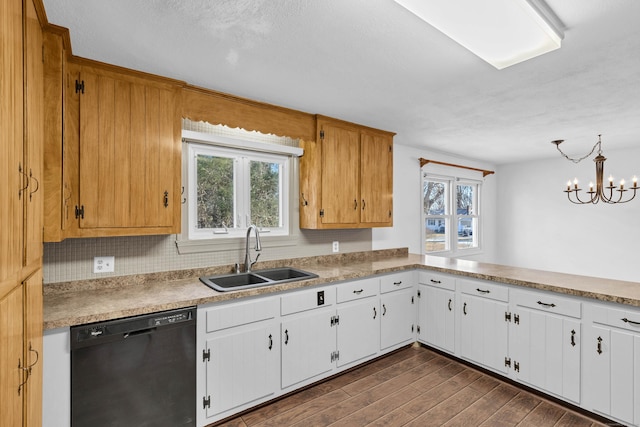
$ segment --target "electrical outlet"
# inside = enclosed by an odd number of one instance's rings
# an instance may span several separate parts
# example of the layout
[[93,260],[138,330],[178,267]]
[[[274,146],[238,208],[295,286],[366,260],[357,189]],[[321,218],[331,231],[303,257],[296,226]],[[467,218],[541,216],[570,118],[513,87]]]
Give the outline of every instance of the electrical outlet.
[[114,265],[115,257],[111,256],[104,257],[94,257],[94,264],[93,273],[103,273],[114,272]]
[[332,250],[335,253],[339,252],[339,242],[337,241],[333,241]]

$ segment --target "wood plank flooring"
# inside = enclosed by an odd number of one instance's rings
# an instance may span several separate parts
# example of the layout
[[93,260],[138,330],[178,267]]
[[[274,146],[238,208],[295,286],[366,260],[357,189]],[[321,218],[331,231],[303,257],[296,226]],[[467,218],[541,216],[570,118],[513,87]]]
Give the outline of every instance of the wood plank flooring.
[[229,420],[219,425],[231,427],[247,427],[286,426],[303,427],[330,426],[334,427],[387,426],[510,426],[533,427],[606,426],[600,422],[566,408],[423,347],[408,347],[364,366]]

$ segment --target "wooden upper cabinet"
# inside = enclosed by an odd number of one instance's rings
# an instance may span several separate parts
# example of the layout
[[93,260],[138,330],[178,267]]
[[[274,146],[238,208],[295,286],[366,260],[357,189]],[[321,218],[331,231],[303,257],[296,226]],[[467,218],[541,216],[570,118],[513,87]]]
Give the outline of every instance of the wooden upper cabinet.
[[361,201],[361,222],[365,224],[374,224],[392,226],[393,200],[393,136],[389,134],[361,131],[361,159],[360,163]]
[[366,228],[392,226],[393,134],[326,117],[317,116],[317,141],[303,141],[302,146],[305,151],[300,164],[300,227],[311,229],[350,228]]
[[66,67],[68,71],[52,74],[55,81],[60,73],[63,79],[64,103],[64,130],[63,145],[55,147],[62,164],[58,167],[48,167],[54,175],[47,180],[57,187],[57,195],[49,201],[57,212],[53,219],[55,225],[48,224],[45,233],[45,241],[58,241],[68,237],[90,237],[178,233],[180,228],[181,143],[180,134],[179,85],[160,79],[145,78],[138,73],[116,72],[113,68],[67,63],[56,58],[52,63],[54,67]]
[[80,203],[84,208],[84,215],[80,215],[80,228],[155,227],[171,227],[173,222],[173,196],[176,190],[174,183],[175,175],[167,165],[175,165],[174,116],[175,94],[173,90],[97,74],[83,67],[80,78],[85,92],[80,91],[80,166],[79,189]]
[[360,145],[358,128],[340,124],[334,124],[321,121],[318,125],[319,132],[318,136],[322,145],[321,188],[321,209],[320,216],[322,224],[348,224],[357,225],[359,221],[359,216],[360,179],[358,167],[360,152]]

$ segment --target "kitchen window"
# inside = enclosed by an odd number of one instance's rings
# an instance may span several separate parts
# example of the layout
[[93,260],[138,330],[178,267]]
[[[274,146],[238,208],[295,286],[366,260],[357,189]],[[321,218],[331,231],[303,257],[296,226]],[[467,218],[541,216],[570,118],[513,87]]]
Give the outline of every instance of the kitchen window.
[[184,241],[200,241],[194,245],[206,250],[206,245],[219,246],[209,250],[222,250],[231,248],[227,245],[240,239],[244,240],[249,225],[256,224],[265,242],[271,237],[287,238],[293,234],[292,214],[289,209],[296,204],[289,199],[296,194],[292,189],[296,188],[293,170],[297,169],[297,157],[303,151],[299,148],[252,141],[241,141],[229,138],[187,131],[183,131],[183,181],[185,188],[183,199],[183,233],[178,242],[180,252],[190,245]]
[[460,255],[476,251],[480,248],[480,215],[479,204],[481,186],[480,182],[461,178],[430,175],[425,173],[423,177],[422,193],[423,205],[423,229],[424,253],[444,253]]

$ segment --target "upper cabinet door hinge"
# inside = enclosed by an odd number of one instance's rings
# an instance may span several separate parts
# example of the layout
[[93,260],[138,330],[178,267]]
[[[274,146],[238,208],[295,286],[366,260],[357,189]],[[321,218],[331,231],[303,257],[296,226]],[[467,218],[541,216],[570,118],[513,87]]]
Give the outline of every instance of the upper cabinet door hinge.
[[320,139],[323,140],[324,138],[324,130],[320,130]]
[[76,80],[75,83],[75,92],[77,93],[81,92],[80,93],[84,94],[85,87],[85,83],[84,80],[80,81]]
[[320,217],[324,217],[324,209],[320,209],[319,217],[320,215]]
[[203,350],[203,362],[208,361],[212,360],[211,359],[210,349],[206,349],[208,350]]
[[79,208],[76,204],[75,209],[75,218],[78,219],[84,219],[84,205],[81,205]]

